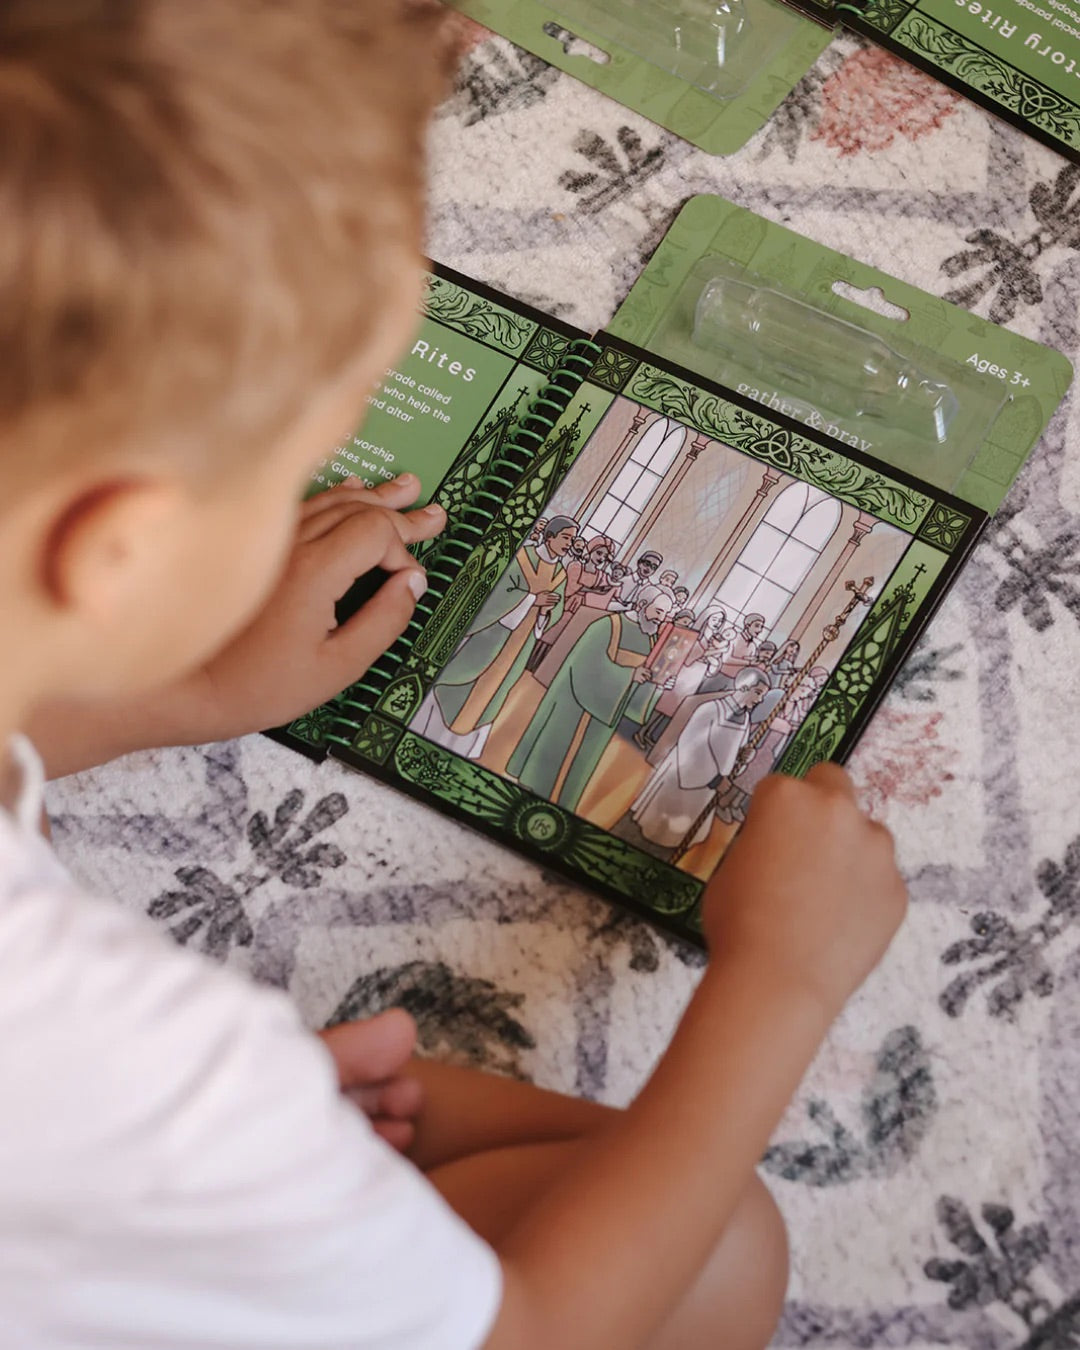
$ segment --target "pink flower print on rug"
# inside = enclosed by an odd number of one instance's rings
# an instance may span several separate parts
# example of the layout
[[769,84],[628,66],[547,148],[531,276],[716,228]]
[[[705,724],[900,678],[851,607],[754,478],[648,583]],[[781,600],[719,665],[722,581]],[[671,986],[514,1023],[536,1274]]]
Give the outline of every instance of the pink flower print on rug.
[[823,87],[821,116],[811,139],[823,139],[843,157],[863,151],[878,152],[890,146],[899,134],[912,142],[937,129],[956,111],[960,96],[904,62],[882,51],[859,51],[844,62],[843,66],[827,79]]
[[943,786],[954,778],[948,766],[955,760],[955,751],[938,740],[942,713],[913,713],[886,706],[878,711],[853,757],[851,768],[863,807],[875,818],[881,819],[889,802],[910,806],[925,806],[942,794]]

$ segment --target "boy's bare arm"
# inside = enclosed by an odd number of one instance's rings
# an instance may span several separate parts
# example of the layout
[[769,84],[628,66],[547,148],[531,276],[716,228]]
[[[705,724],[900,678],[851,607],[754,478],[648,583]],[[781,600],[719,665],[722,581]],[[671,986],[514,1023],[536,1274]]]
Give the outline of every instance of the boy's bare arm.
[[[222,740],[285,723],[326,701],[356,680],[406,627],[424,583],[423,572],[405,546],[437,535],[445,525],[445,514],[439,506],[404,513],[420,493],[420,482],[412,475],[406,475],[368,491],[353,479],[305,503],[300,514],[296,542],[279,585],[260,613],[221,653],[179,684],[150,695],[108,703],[69,703],[41,707],[25,730],[42,756],[49,778],[60,777],[139,749]],[[377,566],[393,574],[370,601],[340,628],[334,628],[334,605],[355,579]]]
[[847,776],[831,764],[815,770],[804,783],[772,778],[759,787],[743,834],[708,891],[705,924],[713,959],[665,1057],[635,1104],[600,1134],[582,1144],[574,1165],[513,1229],[499,1249],[506,1279],[503,1305],[485,1350],[630,1350],[644,1345],[690,1286],[721,1235],[773,1130],[835,1014],[881,956],[904,911],[905,896],[887,833],[858,812]]

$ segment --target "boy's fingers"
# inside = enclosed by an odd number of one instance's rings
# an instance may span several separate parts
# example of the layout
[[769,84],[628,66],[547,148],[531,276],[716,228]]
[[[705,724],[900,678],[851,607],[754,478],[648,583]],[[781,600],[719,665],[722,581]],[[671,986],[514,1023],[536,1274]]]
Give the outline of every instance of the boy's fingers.
[[398,517],[382,510],[350,513],[332,530],[309,542],[301,555],[304,576],[317,588],[337,596],[343,595],[357,578],[377,567],[391,573],[405,569],[422,570],[405,546],[397,524]]
[[395,517],[404,542],[409,544],[433,538],[444,530],[447,522],[447,513],[440,505],[431,504],[416,511],[401,513]]
[[400,1153],[405,1153],[412,1144],[415,1136],[415,1127],[410,1121],[392,1120],[377,1120],[372,1122],[373,1129],[386,1143]]
[[346,1095],[372,1119],[408,1119],[417,1115],[423,1103],[423,1087],[418,1079],[406,1076],[399,1076],[386,1083],[368,1087],[354,1088],[347,1091]]
[[390,512],[384,507],[379,510],[371,509],[378,504],[371,501],[351,499],[347,496],[329,504],[325,509],[302,518],[298,531],[298,542],[311,544],[326,536],[354,517],[359,517],[370,522],[381,519],[392,523],[402,541],[406,545],[434,537],[446,526],[446,512],[435,504],[412,512]]
[[852,800],[856,800],[856,789],[850,776],[840,765],[830,762],[824,762],[815,766],[806,776],[806,781],[827,790],[844,794]]
[[362,1022],[341,1024],[322,1033],[322,1038],[333,1056],[341,1084],[346,1088],[381,1084],[399,1074],[412,1055],[416,1042],[416,1026],[411,1016],[402,1009],[394,1009]]
[[377,485],[371,492],[378,504],[393,510],[401,510],[412,505],[420,495],[421,483],[418,476],[406,472],[391,480]]
[[365,501],[394,510],[404,509],[412,505],[420,494],[421,486],[419,478],[412,474],[406,473],[370,488],[359,478],[349,477],[311,498],[305,505],[315,510],[323,509],[343,500]]
[[426,589],[427,581],[423,571],[414,566],[397,572],[386,580],[374,595],[344,624],[332,632],[323,650],[326,657],[335,663],[337,687],[343,688],[355,680],[401,636],[413,615],[417,601]]
[[306,499],[301,505],[301,528],[307,526],[313,521],[335,510],[354,508],[361,505],[376,506],[391,510],[402,510],[412,505],[420,494],[421,484],[416,475],[406,474],[387,482],[368,488],[361,479],[350,477]]

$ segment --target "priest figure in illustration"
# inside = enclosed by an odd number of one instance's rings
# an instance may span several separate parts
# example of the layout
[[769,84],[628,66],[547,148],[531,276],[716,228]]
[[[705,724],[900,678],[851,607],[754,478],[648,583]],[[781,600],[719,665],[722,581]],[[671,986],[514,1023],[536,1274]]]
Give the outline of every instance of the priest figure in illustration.
[[523,673],[535,643],[548,624],[557,622],[562,613],[566,576],[563,561],[579,530],[577,522],[567,516],[555,516],[544,524],[541,543],[526,542],[489,595],[466,636],[424,700],[412,724],[413,731],[467,758],[479,758],[491,728],[511,689]]
[[674,603],[668,590],[647,584],[636,594],[634,614],[607,613],[588,626],[572,647],[554,677],[508,763],[508,771],[523,787],[571,811],[575,810],[623,716],[640,724],[649,717],[662,690],[653,683],[647,660],[661,625],[669,618]]
[[[691,715],[680,735],[630,808],[630,816],[648,841],[671,850],[679,845],[703,809],[708,806],[720,781],[731,773],[751,733],[751,710],[758,706],[771,688],[769,677],[759,669],[747,666],[735,676],[733,691],[700,704]],[[691,842],[697,844],[707,837],[714,817],[708,814]]]

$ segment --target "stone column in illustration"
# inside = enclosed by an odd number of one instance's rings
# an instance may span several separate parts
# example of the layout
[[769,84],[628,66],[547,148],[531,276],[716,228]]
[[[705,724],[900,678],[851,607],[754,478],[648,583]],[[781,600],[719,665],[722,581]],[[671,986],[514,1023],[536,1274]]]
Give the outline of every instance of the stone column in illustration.
[[874,518],[861,512],[855,518],[852,535],[825,577],[808,602],[802,614],[790,632],[789,637],[800,641],[833,587],[841,577],[864,538],[871,532],[876,522]]

